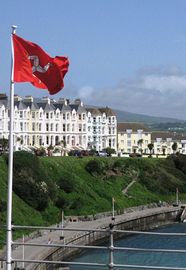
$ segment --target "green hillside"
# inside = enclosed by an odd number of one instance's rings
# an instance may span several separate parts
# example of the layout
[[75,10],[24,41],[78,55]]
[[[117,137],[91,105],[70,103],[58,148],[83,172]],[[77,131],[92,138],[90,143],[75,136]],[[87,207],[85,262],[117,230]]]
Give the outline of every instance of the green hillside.
[[[171,202],[175,201],[175,194],[176,188],[179,188],[180,194],[180,200],[184,201],[186,197],[186,157],[182,155],[170,157],[166,159],[144,158],[119,158],[85,157],[81,158],[75,157],[40,157],[24,152],[17,152],[14,154],[13,215],[13,224],[37,225],[54,224],[60,220],[60,213],[63,208],[65,215],[83,215],[94,214],[98,212],[110,211],[112,206],[112,197],[115,197],[115,205],[117,210],[132,206],[154,202],[161,200]],[[7,156],[1,156],[0,159],[0,219],[1,225],[6,223],[6,204],[7,182]],[[124,195],[122,191],[134,180],[135,182]],[[1,232],[0,237],[3,238],[3,233]]]

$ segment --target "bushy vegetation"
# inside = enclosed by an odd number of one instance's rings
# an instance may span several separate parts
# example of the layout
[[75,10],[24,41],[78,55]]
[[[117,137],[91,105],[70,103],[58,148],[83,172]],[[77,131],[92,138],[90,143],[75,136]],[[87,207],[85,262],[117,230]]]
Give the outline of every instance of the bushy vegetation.
[[[86,157],[80,158],[72,156],[70,157],[41,157],[21,151],[14,153],[13,206],[13,220],[15,224],[53,224],[59,221],[62,208],[66,215],[83,215],[94,214],[98,212],[110,211],[112,206],[112,197],[115,197],[115,206],[117,210],[127,207],[154,202],[161,200],[174,201],[175,197],[176,188],[179,188],[181,201],[186,197],[186,156],[180,155],[173,155],[166,159],[146,158],[128,158],[96,157]],[[6,216],[7,172],[8,162],[6,156],[1,156],[0,159],[0,223],[5,223]],[[126,194],[122,192],[134,179],[135,181]],[[3,235],[0,234],[0,241]]]

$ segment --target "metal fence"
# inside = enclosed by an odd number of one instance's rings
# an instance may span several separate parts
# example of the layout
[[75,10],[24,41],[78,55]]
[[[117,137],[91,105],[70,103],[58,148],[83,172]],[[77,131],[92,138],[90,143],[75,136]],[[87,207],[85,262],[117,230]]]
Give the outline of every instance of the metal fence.
[[[59,268],[62,269],[70,269],[71,265],[87,266],[96,267],[97,270],[102,269],[107,269],[111,270],[116,269],[148,269],[179,270],[186,270],[186,268],[180,267],[173,267],[145,265],[131,264],[119,264],[115,263],[114,253],[117,251],[150,252],[175,253],[186,253],[186,249],[164,249],[160,248],[156,249],[148,248],[139,248],[119,247],[114,245],[115,239],[126,235],[137,234],[149,235],[174,236],[186,236],[186,233],[173,233],[151,232],[142,231],[120,230],[114,229],[114,227],[111,223],[108,228],[96,229],[83,229],[75,228],[71,229],[63,228],[64,229],[53,227],[53,228],[33,226],[24,226],[14,225],[12,229],[23,229],[46,230],[64,231],[79,232],[70,239],[61,243],[42,243],[32,242],[12,241],[12,248],[22,246],[23,254],[25,248],[29,246],[32,247],[40,247],[47,248],[48,251],[42,259],[32,259],[22,256],[22,258],[12,258],[12,269],[18,270],[21,269],[47,270]],[[106,250],[108,253],[108,261],[105,263],[91,262],[84,262],[68,260],[69,255],[74,251],[76,252],[82,250],[94,250],[96,249],[101,251]],[[109,244],[103,245],[96,245],[99,241],[105,239],[109,239]],[[6,259],[1,259],[0,269],[4,269],[6,264]]]

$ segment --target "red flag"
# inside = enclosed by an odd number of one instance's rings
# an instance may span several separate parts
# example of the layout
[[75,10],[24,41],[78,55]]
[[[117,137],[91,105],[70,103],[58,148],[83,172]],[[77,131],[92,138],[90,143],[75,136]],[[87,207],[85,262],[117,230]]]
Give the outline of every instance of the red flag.
[[31,82],[34,86],[39,88],[48,89],[50,94],[55,94],[61,90],[64,86],[63,79],[68,70],[69,63],[68,58],[61,56],[57,56],[54,58],[50,57],[41,47],[36,44],[29,41],[23,39],[17,35],[13,34],[14,59],[14,82]]

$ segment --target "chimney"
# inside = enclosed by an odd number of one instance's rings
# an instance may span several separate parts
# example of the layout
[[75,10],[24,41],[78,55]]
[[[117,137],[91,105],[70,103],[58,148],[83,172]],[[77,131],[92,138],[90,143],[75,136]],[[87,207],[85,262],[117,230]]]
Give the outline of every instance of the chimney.
[[14,95],[14,101],[21,101],[22,99],[23,98],[18,95]]
[[43,97],[42,100],[43,101],[49,104],[50,104],[50,98],[48,97]]
[[33,97],[28,95],[27,97],[26,95],[23,101],[26,102],[33,102]]
[[0,100],[8,100],[8,98],[6,94],[4,93],[0,93]]

